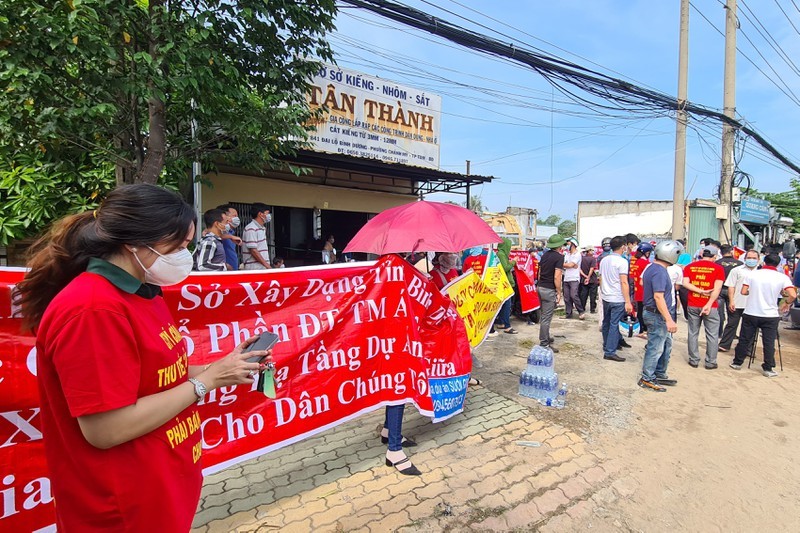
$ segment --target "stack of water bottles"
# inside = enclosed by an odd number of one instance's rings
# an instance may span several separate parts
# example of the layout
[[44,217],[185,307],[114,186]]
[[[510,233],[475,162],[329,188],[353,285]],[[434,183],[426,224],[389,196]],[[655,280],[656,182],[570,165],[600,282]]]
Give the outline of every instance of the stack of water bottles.
[[537,345],[531,351],[528,357],[526,370],[522,372],[520,377],[519,394],[523,396],[538,400],[542,405],[555,407],[560,409],[566,406],[567,384],[563,383],[560,389],[558,375],[554,370],[554,355],[551,349],[544,346]]

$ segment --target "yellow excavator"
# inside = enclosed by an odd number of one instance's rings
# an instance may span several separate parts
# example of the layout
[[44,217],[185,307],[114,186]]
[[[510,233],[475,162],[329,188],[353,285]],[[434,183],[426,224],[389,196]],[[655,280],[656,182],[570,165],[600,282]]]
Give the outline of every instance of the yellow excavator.
[[517,220],[514,216],[507,214],[502,214],[484,213],[481,218],[501,237],[508,238],[512,243],[512,249],[527,249],[529,243],[526,242],[525,236]]

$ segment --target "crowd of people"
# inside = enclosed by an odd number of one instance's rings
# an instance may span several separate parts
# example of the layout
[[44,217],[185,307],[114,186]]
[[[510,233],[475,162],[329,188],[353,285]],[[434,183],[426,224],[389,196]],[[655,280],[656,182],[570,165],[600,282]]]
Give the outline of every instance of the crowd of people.
[[602,252],[586,246],[581,256],[577,240],[553,234],[542,250],[533,252],[539,261],[538,291],[541,301],[539,343],[557,351],[551,331],[552,317],[563,296],[565,319],[584,319],[588,301],[590,313],[600,312],[603,359],[615,362],[627,361],[620,350],[632,348],[620,331],[625,331],[647,340],[639,387],[660,392],[678,383],[667,374],[672,347],[672,335],[678,331],[677,310],[680,305],[687,327],[687,363],[697,369],[701,361],[699,337],[702,326],[706,342],[702,360],[705,370],[718,369],[718,353],[732,350],[734,340],[738,339],[730,367],[739,371],[745,358],[751,356],[760,330],[763,341],[762,373],[768,377],[776,377],[774,353],[780,319],[796,301],[798,280],[789,278],[790,267],[796,258],[784,258],[780,251],[747,249],[741,260],[734,258],[734,247],[709,238],[702,239],[698,248],[693,254],[687,251],[684,240],[668,240],[643,242],[633,233],[602,239]]
[[[150,184],[119,187],[94,211],[65,217],[32,247],[28,274],[17,286],[16,303],[21,306],[25,327],[36,332],[36,356],[45,447],[60,530],[148,530],[154,523],[168,531],[189,530],[201,491],[201,466],[193,452],[199,444],[199,432],[169,450],[157,430],[175,418],[196,417],[196,403],[214,388],[253,384],[255,376],[272,360],[271,350],[245,351],[258,337],[250,338],[214,363],[202,366],[189,365],[184,343],[164,343],[163,332],[175,327],[159,287],[181,283],[193,270],[222,271],[240,268],[236,246],[244,248],[242,267],[249,270],[276,268],[279,259],[268,257],[265,226],[271,220],[268,206],[254,203],[242,240],[232,234],[241,221],[235,208],[227,204],[204,213],[205,233],[194,254],[188,251],[195,234],[194,211],[178,195]],[[566,319],[585,320],[587,312],[600,315],[603,358],[609,361],[624,362],[620,350],[631,348],[620,334],[620,323],[636,316],[646,341],[639,387],[661,393],[678,382],[667,375],[677,322],[677,303],[681,302],[688,326],[688,365],[700,367],[699,332],[702,324],[706,338],[704,368],[716,370],[718,352],[735,351],[730,367],[738,371],[753,352],[759,330],[762,334],[764,376],[776,377],[774,355],[780,317],[798,297],[794,282],[781,270],[784,260],[777,254],[748,250],[741,261],[733,257],[732,248],[706,238],[692,258],[681,241],[643,242],[634,234],[603,239],[602,252],[554,234],[538,258],[537,290],[541,301],[539,343],[558,352],[550,326],[563,296]],[[403,405],[387,407],[381,441],[388,445],[385,464],[408,476],[421,474],[402,450],[417,444],[402,435]],[[459,275],[459,254],[441,251],[431,258],[430,280],[440,289]],[[515,264],[510,257],[510,242],[505,239],[495,253],[514,288]],[[176,364],[186,369],[184,379],[167,384],[158,381],[158,370]],[[498,330],[515,335],[510,319],[511,298],[498,310]],[[332,235],[322,250],[330,263],[337,260]],[[464,256],[461,271],[473,268],[474,255]]]
[[[193,253],[193,271],[215,271],[262,270],[285,267],[283,257],[270,257],[267,225],[273,219],[268,205],[261,203],[253,203],[250,210],[251,222],[246,225],[242,237],[236,236],[236,230],[241,222],[237,209],[231,204],[225,204],[206,211],[203,215],[203,227],[202,236]],[[319,252],[319,264],[332,264],[341,260],[334,245],[335,237],[328,234]]]

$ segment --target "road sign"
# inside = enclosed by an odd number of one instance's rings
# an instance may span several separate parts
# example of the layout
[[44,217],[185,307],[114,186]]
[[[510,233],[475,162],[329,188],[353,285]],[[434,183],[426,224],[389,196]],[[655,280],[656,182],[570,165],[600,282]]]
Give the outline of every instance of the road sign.
[[762,199],[749,197],[743,197],[741,203],[739,217],[740,221],[752,223],[761,225],[765,225],[769,223],[770,215],[770,202]]

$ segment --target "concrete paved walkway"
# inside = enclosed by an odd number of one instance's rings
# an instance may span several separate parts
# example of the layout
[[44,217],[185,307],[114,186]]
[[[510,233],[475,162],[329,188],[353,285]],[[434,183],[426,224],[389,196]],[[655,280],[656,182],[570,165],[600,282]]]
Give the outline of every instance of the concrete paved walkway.
[[[407,405],[403,433],[420,443],[408,452],[423,476],[403,476],[383,464],[386,447],[380,443],[377,432],[383,420],[383,409],[362,417],[315,437],[207,477],[194,524],[196,532],[343,531],[435,531],[448,530],[505,531],[517,529],[569,530],[569,524],[591,512],[593,502],[618,495],[607,486],[616,468],[573,432],[537,421],[526,406],[478,386],[468,391],[465,413],[435,425]],[[516,441],[537,441],[542,447],[519,446]]]

